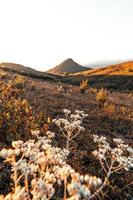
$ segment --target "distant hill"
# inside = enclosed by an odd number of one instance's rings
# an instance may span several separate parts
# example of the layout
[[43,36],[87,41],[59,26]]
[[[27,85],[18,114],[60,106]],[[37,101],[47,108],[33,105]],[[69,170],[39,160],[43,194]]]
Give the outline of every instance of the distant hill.
[[13,63],[1,63],[0,66],[0,68],[13,70],[16,71],[23,72],[32,73],[36,73],[37,71],[29,67],[26,67],[22,65]]
[[35,70],[29,67],[25,67],[25,66],[19,64],[9,63],[0,63],[0,69],[4,69],[2,70],[13,72],[21,75],[28,76],[33,78],[37,78],[45,80],[49,80],[58,81],[59,78],[61,78],[57,75],[53,75],[48,73]]
[[129,61],[131,62],[126,62],[118,64],[112,65],[106,66],[108,67],[99,68],[91,70],[88,70],[84,72],[80,72],[75,74],[76,75],[83,75],[87,76],[92,75],[133,75],[133,61]]
[[84,67],[81,65],[80,65],[74,61],[70,58],[67,59],[60,64],[53,68],[47,71],[50,73],[56,74],[60,74],[62,75],[68,73],[73,73],[85,71],[90,69],[91,68]]

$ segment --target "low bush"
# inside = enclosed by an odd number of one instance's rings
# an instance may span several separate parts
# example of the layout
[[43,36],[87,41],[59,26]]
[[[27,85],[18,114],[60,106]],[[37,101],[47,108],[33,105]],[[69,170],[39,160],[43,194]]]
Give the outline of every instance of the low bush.
[[33,129],[33,130],[38,128],[38,127],[42,128],[46,121],[44,113],[40,112],[36,113],[29,104],[27,100],[20,98],[21,96],[21,90],[17,88],[12,87],[11,83],[6,84],[1,81],[0,84],[0,138],[7,143],[12,141],[24,138],[25,139],[30,137],[26,134],[29,133],[30,135],[30,130]]
[[96,99],[97,103],[100,108],[104,106],[105,102],[107,101],[108,95],[107,90],[103,88],[102,88],[97,92],[96,97]]
[[25,87],[26,83],[26,81],[24,77],[19,75],[17,75],[12,81],[11,79],[11,84],[14,88],[15,87],[19,89],[23,89]]
[[105,103],[104,106],[103,110],[105,110],[103,111],[109,115],[115,113],[116,108],[114,104],[112,103]]
[[80,91],[83,95],[84,94],[88,87],[88,78],[87,80],[83,80],[80,84]]

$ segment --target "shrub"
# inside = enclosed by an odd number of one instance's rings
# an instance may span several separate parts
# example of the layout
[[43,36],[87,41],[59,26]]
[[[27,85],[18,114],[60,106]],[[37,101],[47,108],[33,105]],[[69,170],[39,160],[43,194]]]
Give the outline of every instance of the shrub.
[[40,128],[44,125],[45,117],[44,113],[35,113],[32,108],[26,100],[20,98],[21,90],[17,89],[18,88],[13,88],[11,84],[5,84],[2,82],[0,82],[0,135],[5,142],[8,142],[22,138],[27,138],[30,136],[26,134],[29,133],[31,129],[37,129],[39,126]]
[[[11,193],[7,194],[5,198],[1,194],[0,199],[9,200],[27,200],[31,200],[53,199],[75,200],[84,199],[94,199],[101,196],[105,192],[104,189],[109,185],[112,174],[120,171],[121,170],[129,170],[133,168],[133,149],[127,145],[125,145],[123,141],[119,139],[114,139],[115,146],[113,149],[109,144],[106,139],[106,137],[94,135],[94,142],[98,144],[98,149],[93,152],[93,156],[97,158],[101,164],[102,169],[105,173],[105,177],[101,178],[87,174],[83,175],[76,172],[67,162],[67,157],[69,154],[69,150],[60,148],[52,146],[52,140],[55,136],[55,133],[48,131],[46,132],[45,136],[40,136],[40,130],[35,130],[31,132],[35,138],[31,140],[24,142],[21,140],[12,142],[12,148],[8,149],[4,149],[0,152],[0,156],[7,162],[11,164],[12,168],[13,189]],[[68,121],[67,126],[70,128],[72,124]]]
[[120,106],[120,112],[125,115],[127,110],[125,106]]
[[105,102],[107,101],[108,95],[107,90],[103,88],[101,88],[96,95],[96,99],[97,103],[98,104],[100,108],[104,106]]
[[12,81],[11,79],[11,84],[12,86],[17,88],[20,89],[24,88],[26,84],[26,82],[24,78],[25,77],[23,77],[19,75],[17,75]]
[[83,80],[80,84],[80,91],[83,95],[88,87],[88,78],[87,80]]
[[110,115],[111,114],[115,112],[116,108],[114,104],[112,103],[105,103],[104,106],[104,110],[103,108],[104,112],[105,112]]

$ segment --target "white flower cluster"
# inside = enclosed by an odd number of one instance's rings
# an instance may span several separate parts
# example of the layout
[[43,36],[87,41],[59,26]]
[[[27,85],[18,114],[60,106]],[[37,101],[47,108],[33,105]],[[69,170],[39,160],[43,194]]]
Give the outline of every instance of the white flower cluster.
[[[57,186],[60,187],[64,187],[64,194],[62,191],[62,197],[60,198],[67,199],[76,200],[89,197],[95,190],[101,186],[102,182],[101,178],[94,177],[87,175],[81,175],[74,170],[71,166],[66,163],[66,159],[69,152],[67,149],[61,149],[57,147],[52,146],[51,142],[54,135],[52,132],[48,131],[45,136],[42,137],[37,134],[36,133],[37,139],[31,140],[24,142],[20,140],[12,142],[12,149],[4,149],[0,152],[0,156],[12,164],[12,178],[14,182],[14,188],[13,192],[4,197],[0,196],[0,199],[9,200],[46,200],[56,196],[56,190]],[[20,183],[23,178],[24,182],[24,187]]]
[[[4,149],[0,152],[0,156],[12,165],[12,178],[14,182],[14,186],[13,191],[5,196],[0,194],[0,200],[41,200],[56,199],[58,198],[66,200],[94,199],[100,195],[103,191],[103,189],[109,182],[110,175],[114,172],[124,168],[126,171],[133,167],[133,149],[127,145],[125,145],[123,141],[119,139],[115,139],[113,140],[116,145],[113,149],[107,141],[105,136],[100,137],[94,134],[94,142],[98,144],[98,150],[95,150],[93,153],[99,160],[106,174],[104,181],[103,181],[95,176],[86,175],[82,175],[76,172],[67,162],[67,157],[69,154],[68,145],[66,149],[59,148],[52,145],[52,140],[55,136],[54,132],[47,131],[45,136],[40,136],[40,130],[35,130],[31,132],[37,138],[24,142],[20,140],[12,142],[12,149]],[[65,109],[64,111],[66,118],[59,119],[54,121],[60,128],[64,135],[67,137],[68,141],[74,138],[77,134],[74,133],[75,129],[81,131],[80,127],[83,119],[86,116],[83,111],[76,110],[75,114],[71,114],[70,110]],[[58,192],[60,192],[60,198],[59,196]],[[21,185],[22,181],[24,184]]]
[[13,193],[9,193],[8,196],[7,194],[5,198],[2,194],[0,197],[0,200],[19,200],[17,199],[22,200],[24,199],[25,200],[30,200],[29,194],[25,191],[25,187],[23,187],[17,186],[15,192]]
[[94,142],[98,144],[98,148],[100,149],[93,151],[93,154],[94,156],[100,158],[98,159],[102,159],[105,160],[106,158],[106,153],[111,150],[110,144],[106,141],[106,137],[102,136],[100,137],[97,135],[93,135],[94,139]]
[[92,188],[96,190],[100,185],[101,187],[102,182],[101,179],[94,176],[94,177],[88,175],[88,174],[84,176],[79,174],[80,173],[76,173],[72,175],[72,179],[71,183],[70,183],[67,185],[68,193],[73,197],[69,198],[74,200],[77,199],[86,198],[91,196],[91,192],[90,188]]
[[[123,168],[128,171],[129,169],[133,168],[133,148],[126,144],[120,139],[113,139],[113,143],[114,142],[116,147],[115,148],[111,148],[110,144],[107,142],[106,137],[101,136],[101,137],[94,135],[94,142],[98,144],[98,150],[93,151],[93,155],[102,161],[107,161],[107,157],[109,159],[110,157],[113,161],[113,163],[118,163],[118,170],[119,169]],[[117,170],[117,167],[115,167],[116,168]]]
[[5,158],[15,156],[20,154],[20,150],[18,149],[7,149],[3,148],[0,152],[0,157]]
[[64,109],[65,118],[53,119],[53,121],[60,129],[63,134],[67,139],[67,148],[69,148],[69,142],[75,138],[80,132],[85,130],[84,127],[81,126],[83,119],[89,115],[87,114],[85,114],[84,111],[75,110],[75,114],[72,114],[70,110],[66,109]]
[[80,131],[84,131],[84,128],[81,126],[82,122],[83,119],[89,115],[86,114],[82,111],[75,110],[75,114],[71,114],[71,111],[66,109],[63,110],[66,117],[67,118],[54,119],[53,122],[54,122],[59,126],[63,126],[63,127],[66,131],[73,132],[75,130]]
[[129,169],[133,169],[133,148],[131,147],[128,146],[130,145],[124,144],[124,142],[120,139],[113,139],[114,143],[115,142],[117,147],[112,150],[113,153],[116,157],[117,158],[117,162],[121,164],[120,165],[124,167],[124,169],[128,171]]

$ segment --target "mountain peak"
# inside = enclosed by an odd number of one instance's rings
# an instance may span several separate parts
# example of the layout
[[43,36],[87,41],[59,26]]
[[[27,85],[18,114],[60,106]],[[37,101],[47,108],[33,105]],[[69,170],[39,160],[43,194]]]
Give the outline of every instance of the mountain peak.
[[[63,61],[63,62],[58,65],[59,66],[60,65],[64,65],[68,67],[69,66],[71,66],[76,65],[74,66],[78,65],[79,65],[79,64],[75,62],[72,58],[67,58],[67,59]],[[81,66],[81,65],[80,64],[80,66]]]
[[74,62],[72,58],[67,58],[67,59],[63,61],[65,62],[70,62],[68,61],[73,62]]
[[77,63],[71,58],[68,58],[61,63],[60,64],[53,68],[48,71],[49,73],[60,74],[70,73],[74,73],[87,70],[89,69]]

